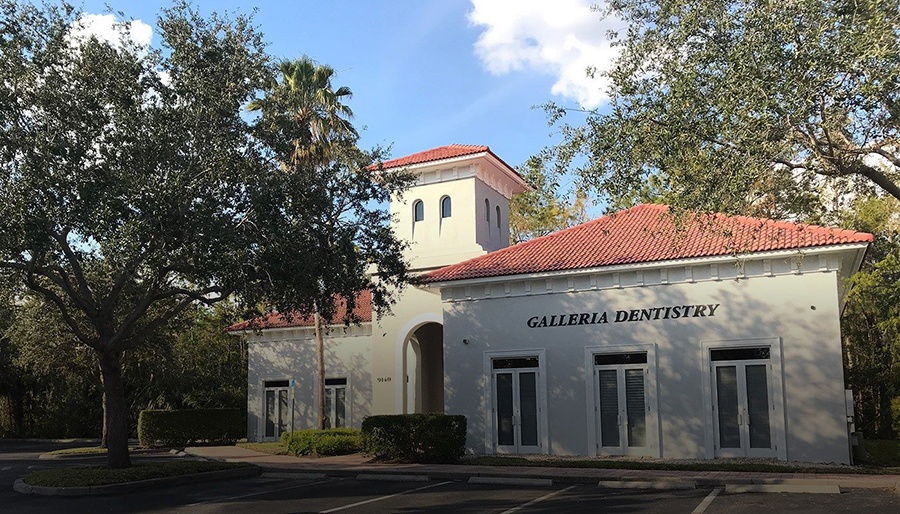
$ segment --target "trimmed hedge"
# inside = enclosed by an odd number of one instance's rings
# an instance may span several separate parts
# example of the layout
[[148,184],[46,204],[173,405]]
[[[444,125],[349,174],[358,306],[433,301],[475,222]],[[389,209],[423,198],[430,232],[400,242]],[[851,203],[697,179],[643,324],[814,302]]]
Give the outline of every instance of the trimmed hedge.
[[158,446],[181,446],[201,441],[224,444],[230,444],[246,435],[245,412],[240,409],[190,409],[188,410],[144,410],[140,412],[138,420],[138,436],[141,446],[147,447]]
[[377,458],[398,462],[415,463],[456,463],[465,453],[466,430],[467,422],[465,416],[459,415],[429,414],[407,414],[405,415],[379,415],[366,417],[362,424],[363,447],[366,452]]
[[347,428],[335,428],[322,430],[314,429],[305,429],[282,433],[281,439],[282,444],[290,455],[298,456],[311,455],[328,456],[353,454],[362,450],[361,432],[357,429]]

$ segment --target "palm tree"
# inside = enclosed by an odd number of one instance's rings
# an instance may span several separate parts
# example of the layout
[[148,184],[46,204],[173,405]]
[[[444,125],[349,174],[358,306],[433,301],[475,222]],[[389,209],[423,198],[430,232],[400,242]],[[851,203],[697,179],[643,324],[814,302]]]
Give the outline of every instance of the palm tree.
[[[335,71],[330,66],[318,64],[305,55],[299,59],[282,61],[279,66],[282,81],[273,83],[265,97],[251,103],[248,107],[250,111],[260,111],[264,119],[275,128],[274,134],[290,134],[290,142],[293,147],[288,162],[283,162],[282,167],[288,170],[295,170],[303,166],[327,166],[338,157],[339,149],[356,142],[359,135],[350,122],[353,115],[352,110],[342,102],[352,96],[351,90],[345,86],[334,89],[330,83]],[[325,429],[325,387],[323,322],[317,306],[314,310],[317,363],[319,429]]]
[[358,133],[349,121],[353,114],[351,108],[342,102],[352,97],[351,88],[344,86],[334,89],[330,83],[335,71],[329,66],[316,63],[306,55],[299,59],[283,61],[279,65],[282,81],[274,85],[271,94],[250,104],[249,109],[273,114],[278,117],[272,122],[290,125],[294,149],[291,155],[291,163],[307,162],[311,159],[317,163],[326,162],[333,157],[333,150],[348,140],[358,139]]

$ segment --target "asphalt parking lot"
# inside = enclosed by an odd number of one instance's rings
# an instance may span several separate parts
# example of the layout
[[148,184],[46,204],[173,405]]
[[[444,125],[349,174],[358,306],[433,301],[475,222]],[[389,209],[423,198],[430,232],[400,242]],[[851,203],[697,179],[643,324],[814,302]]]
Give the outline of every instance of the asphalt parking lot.
[[347,478],[315,478],[273,474],[265,474],[256,478],[188,485],[124,495],[71,498],[36,497],[20,495],[0,505],[0,512],[31,513],[89,513],[104,512],[127,513],[347,513],[414,512],[455,513],[578,513],[615,512],[638,513],[726,513],[791,512],[820,514],[833,512],[900,513],[900,495],[890,490],[849,490],[839,494],[730,494],[719,488],[673,491],[621,490],[604,488],[591,484],[544,487],[473,484],[461,481],[401,482],[356,480]]

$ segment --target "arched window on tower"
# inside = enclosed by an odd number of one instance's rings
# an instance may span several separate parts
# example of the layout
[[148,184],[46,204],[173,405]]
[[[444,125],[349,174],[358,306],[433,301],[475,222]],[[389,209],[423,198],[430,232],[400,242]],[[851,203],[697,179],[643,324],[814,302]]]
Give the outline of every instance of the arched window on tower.
[[414,217],[414,222],[418,222],[423,221],[424,217],[424,203],[420,200],[416,200],[413,205]]
[[488,199],[484,199],[485,212],[485,219],[488,223],[489,225],[490,221],[490,204]]
[[496,211],[496,225],[499,230],[501,227],[501,215],[500,208],[501,207],[497,206],[495,207]]
[[445,196],[441,201],[441,218],[447,218],[451,217],[452,211],[451,199],[449,196]]

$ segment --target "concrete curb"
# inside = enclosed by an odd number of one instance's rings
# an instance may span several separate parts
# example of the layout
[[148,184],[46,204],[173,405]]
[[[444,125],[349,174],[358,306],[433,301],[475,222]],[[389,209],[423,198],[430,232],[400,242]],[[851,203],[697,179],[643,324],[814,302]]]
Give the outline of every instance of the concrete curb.
[[553,486],[553,479],[531,478],[503,477],[483,477],[475,476],[468,479],[468,484],[510,485],[533,486]]
[[264,471],[261,475],[263,478],[286,479],[292,480],[296,479],[319,480],[327,478],[326,474],[322,473],[296,473],[274,472],[268,472]]
[[599,487],[619,489],[644,489],[667,490],[691,490],[696,489],[696,482],[683,480],[622,480],[614,481],[604,480],[597,483]]
[[262,473],[262,469],[256,466],[250,467],[174,476],[124,483],[84,487],[59,487],[37,486],[26,484],[22,478],[17,479],[12,488],[17,492],[24,494],[48,496],[88,496],[124,493],[176,485],[199,483],[209,481],[257,476]]
[[841,494],[840,487],[836,485],[792,484],[766,485],[767,484],[726,484],[725,493],[800,493],[823,494]]
[[397,474],[375,473],[365,473],[356,475],[356,480],[385,481],[412,482],[423,482],[431,480],[428,476],[415,474]]

